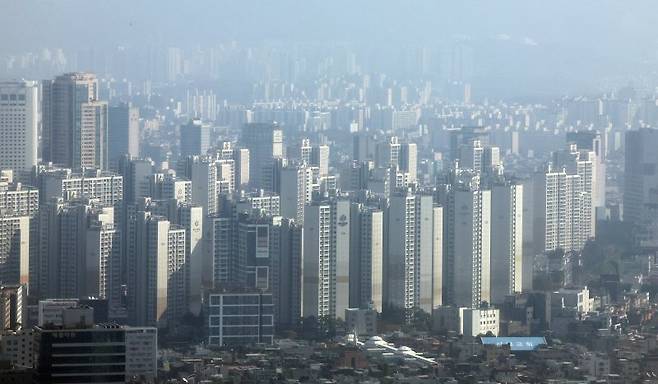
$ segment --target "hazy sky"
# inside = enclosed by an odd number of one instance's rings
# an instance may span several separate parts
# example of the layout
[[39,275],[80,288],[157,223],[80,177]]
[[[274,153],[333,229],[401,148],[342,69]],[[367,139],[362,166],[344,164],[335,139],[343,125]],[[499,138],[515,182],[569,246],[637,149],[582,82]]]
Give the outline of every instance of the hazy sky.
[[514,93],[517,86],[520,93],[577,91],[593,89],[601,79],[656,72],[658,65],[658,0],[494,0],[478,1],[456,0],[336,0],[185,0],[0,0],[0,53],[21,52],[47,47],[74,50],[113,48],[119,45],[140,48],[148,45],[190,47],[211,45],[231,40],[257,45],[265,41],[312,43],[342,42],[376,46],[386,54],[390,46],[391,60],[398,59],[399,47],[413,45],[440,46],[461,38],[475,49],[480,88],[489,87],[492,92]]
[[430,42],[455,35],[466,35],[474,38],[507,37],[540,44],[556,44],[568,47],[582,46],[599,51],[609,47],[637,53],[648,48],[655,49],[658,36],[656,25],[658,2],[653,0],[633,1],[605,0],[500,0],[474,1],[406,0],[402,1],[372,0],[258,0],[91,0],[0,0],[0,32],[3,37],[0,49],[17,50],[24,48],[89,46],[97,43],[104,45],[158,43],[163,44],[208,44],[214,41],[232,39],[254,41],[265,39],[284,40],[348,41],[353,40],[389,40]]

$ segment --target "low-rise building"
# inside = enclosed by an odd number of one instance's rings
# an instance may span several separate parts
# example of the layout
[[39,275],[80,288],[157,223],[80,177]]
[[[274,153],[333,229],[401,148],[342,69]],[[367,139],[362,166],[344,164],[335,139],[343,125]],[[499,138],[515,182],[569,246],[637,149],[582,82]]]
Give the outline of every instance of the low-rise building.
[[493,308],[459,308],[461,328],[460,333],[461,334],[474,337],[480,335],[484,335],[490,333],[497,337],[499,330],[500,310]]
[[576,309],[581,314],[585,314],[591,312],[593,309],[593,298],[590,298],[590,290],[586,287],[582,287],[562,288],[552,294],[551,301],[552,305],[557,308],[569,309],[572,308]]
[[0,359],[5,359],[10,361],[14,367],[33,368],[33,330],[19,330],[15,331],[9,330],[0,332]]
[[129,379],[136,378],[141,382],[155,381],[157,377],[156,357],[157,353],[157,330],[151,327],[141,328],[126,327],[113,324],[93,324],[93,309],[89,307],[64,308],[61,315],[62,325],[49,324],[34,327],[34,365],[36,382],[89,382],[124,383]]
[[127,379],[139,380],[141,382],[149,380],[153,380],[157,378],[157,355],[153,352],[157,351],[157,328],[151,327],[125,327],[126,362],[126,373]]
[[219,346],[240,344],[273,343],[274,317],[272,294],[255,292],[219,292],[217,293],[209,293],[207,298],[208,312],[207,326],[208,344],[212,346]]

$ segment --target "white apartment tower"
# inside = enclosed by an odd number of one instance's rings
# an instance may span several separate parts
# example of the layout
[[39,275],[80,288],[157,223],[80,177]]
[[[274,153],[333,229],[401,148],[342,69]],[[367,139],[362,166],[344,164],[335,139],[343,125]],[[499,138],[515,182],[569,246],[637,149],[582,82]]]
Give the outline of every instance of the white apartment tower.
[[310,165],[311,161],[312,147],[310,143],[310,139],[306,138],[304,138],[299,148],[299,159],[303,164],[307,164]]
[[336,317],[335,304],[335,265],[332,269],[331,254],[331,206],[327,204],[315,204],[307,206],[304,212],[304,239],[303,244],[302,307],[301,314],[303,318],[313,316],[317,318],[327,316]]
[[567,173],[565,169],[557,170],[549,166],[548,170],[535,175],[536,193],[534,201],[535,207],[534,211],[538,227],[535,232],[539,238],[534,240],[544,245],[544,251],[553,251],[560,249],[566,252],[580,251],[591,236],[591,193],[583,190],[583,183],[580,175]]
[[39,182],[41,201],[45,202],[49,201],[53,198],[61,198],[65,201],[73,200],[80,198],[94,199],[101,207],[111,207],[123,201],[123,178],[113,173],[105,172],[98,170],[88,170],[83,173],[74,173],[69,169],[54,168],[42,170],[39,176]]
[[605,194],[606,178],[606,149],[605,136],[596,131],[578,131],[567,133],[567,143],[576,143],[578,150],[584,150],[593,152],[594,157],[593,166],[593,184],[592,197],[594,209],[601,209],[605,208],[606,198]]
[[304,213],[304,242],[303,265],[303,290],[302,317],[314,316],[319,318],[325,316],[343,318],[346,309],[350,307],[350,201],[342,199],[336,199],[330,201],[315,203],[307,206]]
[[216,160],[217,180],[217,185],[216,190],[218,194],[225,194],[232,193],[235,189],[236,185],[235,170],[235,163],[233,159],[229,159],[227,160]]
[[563,170],[569,175],[578,175],[579,189],[581,196],[581,200],[580,204],[581,210],[581,231],[586,240],[595,236],[596,210],[594,196],[599,189],[597,185],[599,173],[597,169],[598,164],[596,152],[592,150],[582,150],[575,144],[570,144],[566,150],[553,152],[553,161],[552,166],[557,170]]
[[349,200],[337,199],[331,201],[331,222],[332,226],[331,231],[331,259],[333,263],[335,271],[335,316],[339,317],[344,319],[345,310],[350,308],[350,261],[351,257],[350,252],[350,229],[351,223],[350,204]]
[[0,138],[0,169],[12,169],[20,180],[27,180],[33,167],[37,164],[38,158],[39,99],[39,88],[37,82],[29,81],[16,81],[12,82],[0,82]]

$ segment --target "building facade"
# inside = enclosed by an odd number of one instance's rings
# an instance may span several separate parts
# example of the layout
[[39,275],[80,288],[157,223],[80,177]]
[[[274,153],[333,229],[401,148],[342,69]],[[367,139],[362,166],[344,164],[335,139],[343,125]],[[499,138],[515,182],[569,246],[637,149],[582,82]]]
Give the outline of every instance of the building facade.
[[37,164],[38,156],[39,104],[39,87],[37,83],[32,81],[17,81],[13,82],[0,82],[0,138],[0,169],[6,170],[10,169],[15,172],[19,180],[27,181],[33,167]]
[[227,293],[210,293],[207,300],[208,306],[208,344],[212,346],[218,346],[246,344],[272,344],[274,331],[274,310],[271,294],[253,293],[225,292]]

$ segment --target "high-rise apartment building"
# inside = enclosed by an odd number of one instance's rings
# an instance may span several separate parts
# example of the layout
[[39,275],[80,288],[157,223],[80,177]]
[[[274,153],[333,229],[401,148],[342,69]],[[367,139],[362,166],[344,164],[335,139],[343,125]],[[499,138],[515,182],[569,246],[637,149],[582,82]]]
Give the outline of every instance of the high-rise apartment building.
[[295,328],[301,318],[302,296],[302,288],[303,232],[302,227],[293,220],[272,215],[266,210],[255,208],[245,199],[235,200],[225,198],[221,203],[220,213],[208,218],[204,238],[207,255],[212,261],[213,281],[212,285],[215,289],[230,292],[240,289],[257,290],[263,293],[271,294],[274,303],[276,324],[286,329]]
[[135,203],[138,199],[152,196],[151,185],[150,179],[154,171],[154,163],[150,158],[142,159],[133,158],[124,155],[119,158],[117,166],[118,172],[123,178],[124,201],[128,204]]
[[331,251],[330,255],[335,275],[334,277],[335,281],[333,291],[335,295],[335,316],[344,319],[346,309],[350,308],[350,251],[351,222],[350,201],[338,198],[331,201],[331,220],[332,226],[330,240],[331,238]]
[[373,167],[373,162],[366,162],[360,163],[356,161],[352,161],[349,166],[341,170],[340,178],[341,186],[341,190],[346,191],[358,191],[362,189],[367,189],[370,173]]
[[475,172],[481,172],[483,168],[485,148],[479,140],[472,140],[460,145],[458,149],[459,157],[458,156],[459,168],[464,169],[469,169]]
[[[120,230],[115,226],[114,208],[103,208],[86,219],[88,223],[85,232],[85,238],[80,240],[85,242],[84,270],[79,278],[84,280],[82,294],[76,297],[82,298],[93,297],[108,301],[109,314],[123,312],[121,266],[122,261],[121,248],[121,242],[122,238]],[[66,257],[64,254],[59,257]]]
[[20,183],[9,182],[5,181],[0,181],[0,216],[24,216],[35,217],[38,211],[39,203],[39,190],[35,188],[25,186]]
[[150,185],[149,189],[151,197],[158,200],[167,200],[174,199],[181,203],[192,203],[192,184],[190,180],[184,180],[170,174],[158,173],[152,174],[149,181]]
[[414,143],[403,143],[400,148],[399,163],[399,169],[400,171],[408,174],[408,183],[415,183],[417,179],[417,145]]
[[350,230],[350,304],[352,308],[372,308],[379,312],[383,310],[383,295],[384,277],[383,273],[384,223],[384,214],[382,210],[353,202],[351,207]]
[[94,199],[103,207],[110,207],[115,206],[123,200],[123,177],[116,174],[93,169],[87,170],[81,173],[74,173],[71,169],[55,168],[47,168],[41,170],[39,174],[39,195],[42,202],[47,202],[54,198],[61,198],[65,201],[81,198]]
[[37,164],[38,158],[39,112],[39,88],[37,83],[32,81],[17,81],[13,82],[0,82],[0,138],[0,169],[12,169],[21,181],[28,181],[32,168]]
[[295,219],[297,223],[304,223],[304,212],[306,204],[310,203],[312,199],[314,187],[314,178],[313,169],[309,167],[301,165],[290,165],[279,169],[279,186],[277,190],[280,198],[281,215],[286,218]]
[[205,233],[204,238],[206,258],[212,261],[212,286],[218,287],[224,284],[229,284],[232,278],[235,274],[232,265],[234,259],[232,251],[234,248],[234,219],[230,216],[209,216],[204,224]]
[[181,160],[178,165],[179,169],[178,175],[185,177],[191,181],[191,198],[192,204],[202,206],[204,211],[204,216],[214,214],[217,210],[218,180],[217,163],[214,158],[206,156],[193,156]]
[[329,171],[329,167],[330,147],[326,145],[318,145],[312,147],[310,155],[309,164],[313,166],[318,167],[319,171],[319,176],[324,177],[328,176]]
[[133,158],[139,157],[140,150],[139,113],[139,108],[133,106],[129,104],[123,103],[121,104],[109,107],[108,112],[108,151],[109,165],[111,169],[116,169],[119,160],[122,156],[127,155]]
[[490,283],[491,287],[491,302],[495,304],[502,304],[506,296],[523,291],[523,268],[524,258],[522,245],[523,239],[523,185],[514,183],[501,183],[494,185],[491,189],[491,251],[490,255],[491,259],[490,269],[491,273]]
[[460,148],[464,145],[470,145],[475,140],[479,141],[481,146],[487,146],[490,142],[490,132],[483,127],[475,126],[465,126],[465,127],[450,129],[449,132],[450,159],[454,161],[460,158]]
[[490,302],[491,298],[490,282],[491,272],[491,191],[482,189],[479,177],[467,171],[462,174],[458,175],[458,179],[453,182],[447,195],[445,217],[444,266],[444,302],[460,307],[478,308],[482,302]]
[[236,204],[237,213],[250,213],[256,210],[260,215],[267,216],[281,216],[280,196],[274,193],[267,193],[262,190],[256,193],[248,194],[244,193],[237,199]]
[[273,223],[271,218],[243,215],[238,215],[236,253],[234,250],[235,262],[236,266],[234,271],[237,271],[234,281],[242,286],[266,292],[272,292],[273,263],[275,259],[275,255],[278,250],[277,240],[278,233],[275,229],[275,223]]
[[597,185],[598,179],[598,160],[594,151],[578,148],[576,144],[569,144],[567,149],[559,151],[553,152],[553,159],[552,166],[557,170],[563,170],[569,175],[578,175],[578,189],[581,199],[580,203],[581,211],[581,218],[580,229],[584,237],[584,241],[595,236],[596,216],[596,209],[594,202],[593,196],[599,189]]
[[275,228],[278,232],[279,251],[275,256],[273,271],[273,295],[276,325],[284,329],[294,328],[298,325],[301,318],[302,292],[303,292],[302,281],[303,245],[304,240],[303,227],[299,224],[292,220],[284,218],[280,221],[280,225]]
[[363,132],[357,132],[353,134],[353,154],[352,158],[354,161],[363,162],[371,160],[375,160],[375,154],[376,150],[375,141],[369,132],[361,131]]
[[233,146],[231,142],[222,142],[222,148],[218,156],[219,159],[224,160],[233,160],[234,174],[234,183],[236,187],[241,187],[249,184],[249,160],[250,162],[249,150],[245,148],[238,148]]
[[567,173],[565,169],[557,170],[549,166],[548,170],[536,174],[534,181],[536,194],[534,198],[535,231],[536,235],[534,240],[539,247],[543,245],[543,249],[538,249],[539,253],[546,251],[554,251],[560,249],[565,252],[580,251],[590,236],[591,223],[590,219],[591,209],[591,195],[582,191],[581,176]]
[[73,168],[89,167],[94,168],[106,168],[108,164],[108,108],[106,102],[99,101],[98,92],[98,80],[94,74],[86,73],[68,73],[51,80],[43,82],[42,98],[43,102],[42,109],[43,116],[42,151],[43,160],[61,166]]
[[267,185],[266,174],[271,172],[273,159],[283,157],[283,133],[276,123],[248,123],[243,126],[241,139],[241,143],[245,148],[249,150],[250,157],[249,164],[249,179],[251,184],[257,188],[271,189],[273,186]]
[[[312,149],[313,149],[309,138],[303,138],[301,144],[298,149],[298,158],[294,158],[294,160],[299,160],[303,164],[311,164]],[[291,159],[290,150],[288,152],[288,158]]]
[[185,157],[199,155],[206,155],[210,147],[210,126],[204,123],[199,119],[193,119],[187,124],[180,126],[180,153],[181,157]]
[[186,252],[184,267],[187,282],[186,293],[190,310],[194,314],[198,315],[201,309],[203,282],[203,271],[208,266],[204,258],[203,243],[203,230],[204,220],[202,207],[176,201],[176,207],[175,218],[174,222],[185,229],[185,242]]
[[165,217],[154,215],[149,212],[141,211],[137,213],[133,251],[127,256],[128,270],[128,307],[129,317],[133,324],[155,326],[161,328],[173,326],[180,317],[187,313],[188,309],[187,296],[187,277],[185,272],[186,252],[186,232],[184,228],[171,224]]
[[232,159],[220,160],[216,160],[217,176],[217,194],[228,194],[234,192],[236,186],[235,181],[236,183],[235,161]]
[[278,228],[281,224],[281,218],[277,216],[265,216],[259,211],[239,211],[238,202],[232,201],[227,201],[221,215],[209,217],[206,232],[206,239],[207,251],[212,262],[213,278],[213,287],[222,288],[240,286],[269,292],[273,291],[274,266],[278,261],[280,249]]
[[442,208],[434,205],[432,196],[415,194],[410,191],[400,191],[392,195],[385,213],[384,252],[384,307],[406,310],[418,308],[430,313],[434,307],[441,305],[443,300],[442,285],[443,251],[441,246],[443,225]]
[[376,166],[385,168],[392,167],[396,168],[399,166],[400,154],[401,149],[401,145],[397,136],[391,136],[388,141],[377,144],[376,149]]
[[0,216],[0,283],[5,284],[30,284],[30,218],[27,216]]
[[122,285],[121,272],[121,233],[115,225],[115,209],[111,207],[102,207],[91,201],[82,199],[65,202],[60,198],[45,202],[40,210],[39,227],[38,282],[34,289],[43,297],[83,298],[96,297],[108,301],[109,310],[114,313],[121,308]]
[[579,150],[590,151],[594,153],[595,160],[592,165],[593,169],[592,176],[593,181],[592,198],[594,209],[603,209],[606,205],[606,197],[605,193],[606,189],[606,149],[605,136],[596,131],[578,131],[567,133],[566,138],[567,143],[576,145]]
[[306,207],[304,213],[303,271],[302,284],[303,296],[301,313],[303,318],[312,317],[336,317],[336,295],[334,286],[336,281],[336,268],[331,259],[331,233],[332,229],[331,216],[331,206],[327,204],[316,204]]
[[626,132],[623,207],[623,220],[633,224],[638,242],[648,245],[657,244],[658,235],[654,229],[656,226],[655,211],[652,207],[658,197],[658,153],[655,149],[658,145],[658,129],[650,129],[646,128]]

